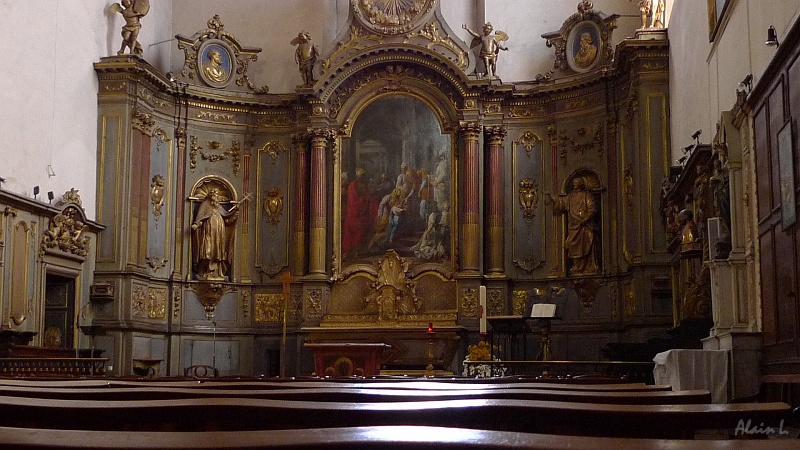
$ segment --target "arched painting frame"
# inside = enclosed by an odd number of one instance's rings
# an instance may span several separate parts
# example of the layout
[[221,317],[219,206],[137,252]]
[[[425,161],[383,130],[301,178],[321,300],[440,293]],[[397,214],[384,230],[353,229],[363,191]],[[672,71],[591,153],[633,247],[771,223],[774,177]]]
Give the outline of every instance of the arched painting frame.
[[388,250],[394,250],[409,261],[411,266],[429,263],[450,263],[452,256],[453,234],[452,219],[453,215],[452,162],[454,138],[445,128],[431,106],[426,101],[415,95],[391,93],[378,96],[367,103],[356,113],[350,136],[342,139],[342,151],[337,180],[338,224],[339,257],[343,267],[349,265],[371,265]]

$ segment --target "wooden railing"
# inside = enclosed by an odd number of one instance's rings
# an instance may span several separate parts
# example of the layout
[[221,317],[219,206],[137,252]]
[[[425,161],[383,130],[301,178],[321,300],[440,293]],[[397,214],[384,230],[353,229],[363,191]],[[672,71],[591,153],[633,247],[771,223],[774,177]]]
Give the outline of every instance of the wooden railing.
[[480,367],[489,367],[489,375],[494,376],[526,376],[561,379],[579,378],[583,380],[595,377],[602,379],[616,379],[649,383],[653,383],[653,376],[654,362],[600,361],[466,361],[462,363],[474,374],[485,373]]
[[46,375],[73,376],[101,376],[105,375],[107,358],[0,358],[0,376],[41,376]]

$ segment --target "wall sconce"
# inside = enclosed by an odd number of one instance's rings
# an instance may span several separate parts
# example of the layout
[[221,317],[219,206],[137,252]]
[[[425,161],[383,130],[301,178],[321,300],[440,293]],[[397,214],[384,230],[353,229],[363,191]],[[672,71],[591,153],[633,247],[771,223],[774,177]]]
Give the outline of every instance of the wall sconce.
[[745,93],[745,94],[749,94],[752,89],[752,82],[753,76],[752,74],[748,74],[742,81],[737,84],[737,91]]
[[770,25],[768,29],[767,39],[765,43],[768,46],[773,46],[777,48],[779,45],[779,43],[776,30],[774,26]]
[[49,204],[52,204],[52,200],[54,199],[54,195],[53,191],[48,191],[47,196],[48,196]]

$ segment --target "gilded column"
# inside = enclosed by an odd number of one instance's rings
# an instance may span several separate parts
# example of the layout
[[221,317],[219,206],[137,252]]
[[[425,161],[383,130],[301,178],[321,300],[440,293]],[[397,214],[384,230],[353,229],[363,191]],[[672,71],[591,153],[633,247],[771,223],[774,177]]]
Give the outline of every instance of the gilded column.
[[310,210],[309,274],[326,275],[326,236],[327,226],[326,157],[327,145],[332,136],[331,130],[324,128],[313,128],[308,130],[311,136],[311,187]]
[[504,274],[504,268],[503,198],[503,143],[507,130],[505,126],[486,127],[485,132],[488,138],[488,166],[487,173],[488,195],[487,210],[488,224],[486,236],[488,247],[485,251],[488,256],[486,272],[490,274]]
[[295,275],[301,275],[305,274],[307,261],[306,254],[306,232],[307,224],[306,220],[308,208],[308,198],[307,194],[308,186],[308,165],[307,136],[299,133],[292,136],[292,144],[294,149],[296,161],[295,180],[294,207],[294,267],[293,271]]
[[462,204],[463,215],[462,220],[463,238],[461,252],[461,270],[479,272],[480,227],[478,222],[480,206],[478,142],[482,127],[478,122],[461,122],[460,127],[463,149],[463,167],[464,171],[463,182],[464,183]]

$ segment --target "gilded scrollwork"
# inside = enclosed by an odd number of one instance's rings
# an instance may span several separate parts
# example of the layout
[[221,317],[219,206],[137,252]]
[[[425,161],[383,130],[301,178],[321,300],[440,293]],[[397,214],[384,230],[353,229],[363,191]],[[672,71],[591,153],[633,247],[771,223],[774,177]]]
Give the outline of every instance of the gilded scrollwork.
[[409,264],[407,260],[401,257],[393,250],[389,250],[377,261],[378,275],[375,282],[371,284],[372,291],[367,296],[365,302],[365,312],[378,315],[378,321],[396,321],[399,316],[418,313],[422,308],[422,303],[417,295],[415,283],[407,277]]
[[629,163],[623,170],[623,189],[624,195],[626,202],[629,207],[633,207],[635,199],[635,188],[633,174],[633,166]]
[[147,317],[151,319],[164,319],[166,316],[166,289],[162,288],[150,288],[148,294]]
[[576,130],[573,135],[569,135],[566,131],[561,131],[559,138],[561,141],[561,153],[562,163],[566,164],[567,151],[571,150],[582,155],[590,151],[596,151],[600,157],[603,155],[603,146],[605,138],[605,132],[604,127],[600,126],[594,127],[582,127]]
[[505,290],[498,288],[487,288],[487,315],[503,315],[505,312],[505,300],[504,296]]
[[[199,146],[197,136],[190,136],[190,169],[193,173],[196,170],[198,154],[201,159],[213,163],[229,159],[230,157],[234,174],[238,175],[241,163],[241,150],[239,141],[233,141],[230,148],[221,153],[204,152],[203,147]],[[207,144],[213,149],[220,148],[222,144],[216,141],[212,141]]]
[[180,316],[181,306],[181,291],[177,288],[173,293],[173,318],[177,320]]
[[48,230],[45,231],[40,245],[40,255],[43,256],[49,250],[57,248],[63,252],[72,254],[81,257],[87,256],[90,240],[88,236],[83,236],[83,231],[87,228],[81,216],[76,207],[69,206],[60,213],[56,215],[49,221]]
[[166,190],[164,177],[158,174],[152,177],[150,195],[151,199],[152,211],[157,221],[162,214],[162,209],[165,202],[165,198]]
[[382,44],[383,40],[382,36],[378,34],[365,34],[362,29],[354,25],[350,27],[349,39],[345,42],[338,42],[336,51],[332,54],[330,58],[323,60],[321,64],[323,72],[327,70],[330,66],[332,61],[336,60],[342,55],[352,50],[358,50],[366,48],[373,45]]
[[307,318],[317,318],[321,317],[322,313],[322,299],[323,295],[322,290],[318,289],[310,289],[307,293],[305,301],[305,309],[307,313]]
[[420,36],[430,40],[426,47],[431,50],[437,45],[443,46],[457,56],[457,65],[462,68],[468,67],[468,57],[467,53],[460,49],[458,45],[453,40],[446,36],[441,34],[438,26],[436,22],[431,22],[423,27],[421,30],[407,34],[404,43],[408,43],[413,37]]
[[250,309],[250,296],[251,292],[248,290],[244,290],[241,292],[242,304],[242,313],[244,318],[248,318]]
[[266,221],[272,225],[277,225],[280,221],[283,211],[283,193],[278,187],[272,187],[265,192],[265,196],[266,196],[263,207],[266,214]]
[[419,19],[427,15],[436,6],[436,0],[351,0],[356,18],[366,27],[381,34],[394,35],[406,33],[419,23]]
[[624,315],[627,317],[632,317],[635,315],[636,305],[636,300],[635,287],[632,282],[626,282],[624,286]]
[[277,162],[277,158],[282,154],[287,152],[287,150],[283,144],[277,141],[269,141],[262,147],[260,151],[266,152],[270,157],[274,166]]
[[294,293],[292,296],[292,302],[291,309],[292,315],[294,319],[301,319],[303,315],[303,297],[301,293]]
[[520,145],[525,149],[526,155],[527,157],[531,157],[533,151],[537,145],[541,145],[542,142],[537,135],[530,131],[527,131],[521,135],[515,142]]
[[147,317],[147,295],[142,287],[138,287],[132,294],[131,301],[131,313],[133,317]]
[[[456,91],[453,86],[439,75],[421,67],[393,64],[381,65],[377,64],[369,69],[364,70],[349,78],[332,93],[329,100],[330,107],[327,114],[329,118],[337,117],[344,103],[352,98],[354,94],[369,84],[376,82],[384,83],[384,86],[391,86],[395,89],[409,81],[426,83],[446,95],[452,105],[456,105],[460,95]],[[434,106],[437,116],[443,117],[444,113]]]
[[157,270],[163,267],[167,264],[168,260],[161,257],[153,256],[148,256],[147,259],[148,264],[152,269]]
[[155,120],[151,114],[135,107],[133,114],[132,120],[132,124],[133,128],[138,130],[147,135],[152,135],[152,129],[155,124]]
[[528,292],[524,290],[513,290],[512,293],[512,315],[518,315],[516,316],[526,315],[526,301]]
[[469,318],[478,318],[479,302],[477,296],[477,289],[473,288],[462,288],[461,312],[462,316]]
[[282,322],[284,302],[285,302],[285,295],[281,293],[273,294],[268,294],[260,293],[255,295],[254,316],[255,322],[262,323],[277,323]]
[[523,213],[523,219],[530,220],[535,217],[537,208],[539,203],[538,185],[537,181],[531,178],[525,178],[519,181],[519,195],[518,193],[519,203]]

